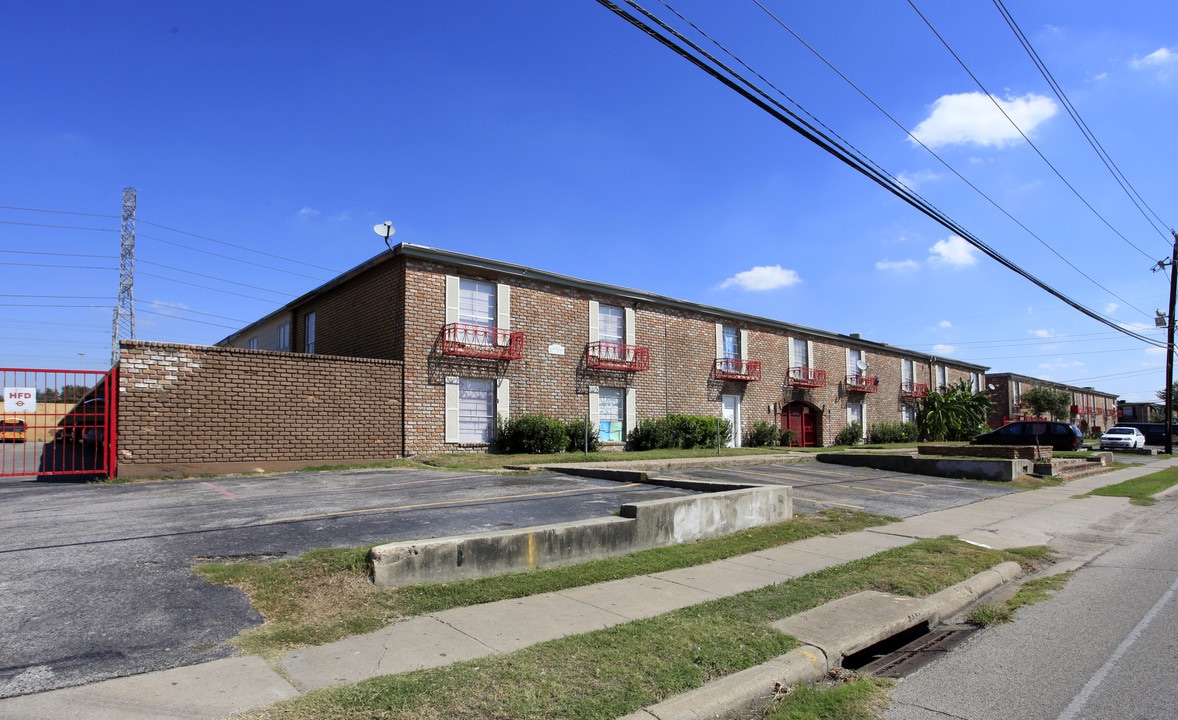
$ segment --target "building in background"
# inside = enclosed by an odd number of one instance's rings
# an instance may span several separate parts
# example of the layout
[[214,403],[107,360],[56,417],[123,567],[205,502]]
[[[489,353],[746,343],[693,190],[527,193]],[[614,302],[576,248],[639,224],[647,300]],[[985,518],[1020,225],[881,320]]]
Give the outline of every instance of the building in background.
[[1035,387],[1042,386],[1063,390],[1071,394],[1071,401],[1067,420],[1075,424],[1087,435],[1097,434],[1116,424],[1118,417],[1117,395],[1096,390],[1091,387],[1077,387],[1012,373],[988,373],[987,380],[993,405],[988,422],[992,428],[997,428],[1009,422],[1035,418],[1023,400],[1023,394]]

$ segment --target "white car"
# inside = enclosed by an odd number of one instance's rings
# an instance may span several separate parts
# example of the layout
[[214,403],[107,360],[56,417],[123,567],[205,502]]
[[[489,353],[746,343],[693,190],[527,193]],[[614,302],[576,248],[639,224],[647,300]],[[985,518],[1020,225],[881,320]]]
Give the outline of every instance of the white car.
[[1118,427],[1109,428],[1101,437],[1099,443],[1100,449],[1131,448],[1144,448],[1146,443],[1145,437],[1139,429],[1132,427]]

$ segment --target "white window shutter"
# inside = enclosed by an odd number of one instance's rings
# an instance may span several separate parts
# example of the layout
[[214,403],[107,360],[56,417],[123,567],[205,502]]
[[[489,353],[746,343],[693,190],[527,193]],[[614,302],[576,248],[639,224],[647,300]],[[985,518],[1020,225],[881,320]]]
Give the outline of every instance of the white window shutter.
[[625,433],[623,440],[627,440],[631,432],[635,429],[637,421],[636,396],[636,389],[628,387],[625,391],[625,415],[624,419]]
[[793,338],[788,336],[785,338],[787,354],[786,355],[786,366],[787,370],[795,365],[793,347]]
[[806,341],[807,349],[807,363],[806,367],[811,368],[815,367],[815,363],[813,347],[813,342],[808,340]]
[[445,325],[459,322],[459,304],[460,300],[459,277],[446,275],[445,278]]
[[506,378],[497,380],[495,401],[496,405],[496,413],[505,420],[510,419],[510,404],[511,400],[510,385],[510,379]]
[[459,442],[459,377],[445,377],[445,419],[444,442],[449,443]]
[[715,327],[716,339],[716,358],[720,359],[724,357],[723,335],[723,326],[721,323],[717,323]]
[[636,344],[636,329],[635,312],[633,308],[624,308],[624,343],[628,345],[632,345]]
[[588,304],[588,324],[589,342],[596,342],[600,340],[599,331],[599,301],[590,300]]
[[852,370],[851,350],[848,347],[845,351],[845,355],[846,375],[850,375],[854,374]]
[[593,385],[588,387],[588,415],[592,433],[596,433],[599,424],[600,416],[599,409],[600,405],[599,398],[599,386]]
[[496,290],[497,318],[497,328],[501,330],[508,330],[511,326],[511,286],[504,284],[498,284]]
[[745,362],[748,358],[748,346],[749,334],[747,330],[741,329],[739,334],[740,340],[740,359]]

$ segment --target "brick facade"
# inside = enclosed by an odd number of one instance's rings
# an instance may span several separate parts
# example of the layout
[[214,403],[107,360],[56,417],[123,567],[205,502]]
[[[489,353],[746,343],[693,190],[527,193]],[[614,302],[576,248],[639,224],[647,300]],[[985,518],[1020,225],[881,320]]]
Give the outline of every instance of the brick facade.
[[1043,386],[1064,390],[1071,394],[1069,416],[1055,419],[1074,423],[1087,435],[1099,435],[1103,430],[1116,425],[1118,418],[1117,395],[1096,390],[1090,387],[1076,387],[1050,381],[1009,373],[995,373],[988,376],[988,384],[994,387],[990,392],[992,407],[988,422],[991,428],[997,429],[1007,422],[1031,417],[1031,410],[1020,401],[1023,394],[1037,386]]
[[122,342],[119,371],[118,474],[124,478],[186,473],[292,469],[328,461],[361,462],[393,459],[405,455],[401,422],[403,375],[401,361],[351,358],[131,341]]

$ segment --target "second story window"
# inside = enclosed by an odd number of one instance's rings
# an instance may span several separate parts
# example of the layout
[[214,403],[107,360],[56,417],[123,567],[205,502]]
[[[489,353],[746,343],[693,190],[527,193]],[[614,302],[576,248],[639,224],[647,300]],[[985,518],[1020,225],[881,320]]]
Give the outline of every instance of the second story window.
[[915,381],[915,367],[914,362],[910,359],[902,359],[902,381],[905,387],[911,386]]
[[305,340],[304,347],[304,352],[308,354],[315,354],[316,326],[316,315],[313,311],[305,317],[305,323],[304,336]]
[[733,359],[738,360],[742,358],[741,345],[741,334],[739,328],[725,326],[723,329],[722,346],[722,350],[724,359]]
[[277,329],[277,350],[282,351],[290,351],[290,322],[282,322]]
[[254,336],[249,339],[248,344],[248,349],[253,350],[258,350],[258,337]]
[[943,365],[938,365],[935,367],[936,377],[936,390],[939,392],[944,392],[948,387],[947,368]]
[[792,346],[792,360],[791,365],[802,368],[810,368],[809,345],[805,339],[795,338],[791,340]]
[[496,327],[496,287],[492,283],[470,279],[462,278],[459,284],[459,314],[458,323],[491,327]]

